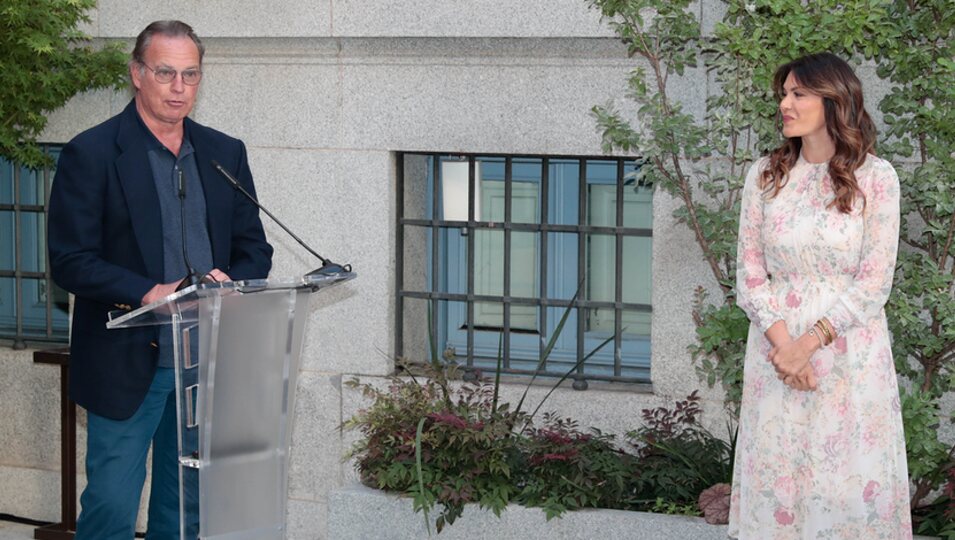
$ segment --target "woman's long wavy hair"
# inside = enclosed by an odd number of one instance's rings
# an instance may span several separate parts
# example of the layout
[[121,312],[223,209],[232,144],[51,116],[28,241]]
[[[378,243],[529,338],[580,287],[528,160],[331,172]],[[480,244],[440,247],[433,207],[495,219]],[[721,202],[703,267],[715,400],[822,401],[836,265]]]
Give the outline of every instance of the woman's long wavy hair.
[[[863,165],[869,153],[875,152],[876,129],[864,106],[863,93],[861,83],[849,65],[842,59],[830,53],[819,53],[802,57],[779,67],[774,75],[773,88],[778,99],[782,100],[784,83],[791,72],[801,88],[823,98],[826,129],[835,144],[835,153],[829,162],[829,174],[835,196],[829,207],[836,206],[840,212],[850,213],[857,195],[865,202],[865,198],[858,184],[854,172]],[[800,154],[802,142],[800,137],[792,137],[771,153],[768,167],[763,171],[760,184],[770,198],[775,197],[786,183],[788,173],[795,164]],[[781,113],[777,110],[777,121],[781,124]]]

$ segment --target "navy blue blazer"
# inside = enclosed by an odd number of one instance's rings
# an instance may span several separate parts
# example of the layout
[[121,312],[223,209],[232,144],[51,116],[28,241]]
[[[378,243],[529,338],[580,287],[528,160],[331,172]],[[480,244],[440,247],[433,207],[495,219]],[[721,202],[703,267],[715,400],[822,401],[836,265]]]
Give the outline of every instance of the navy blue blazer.
[[[141,405],[155,373],[158,358],[157,327],[106,330],[110,310],[139,308],[143,296],[155,285],[163,282],[163,235],[159,201],[147,153],[148,132],[131,101],[122,113],[76,136],[61,152],[52,187],[48,211],[48,241],[50,266],[54,282],[75,295],[72,325],[70,393],[75,402],[97,415],[115,419],[128,419]],[[214,265],[235,280],[266,278],[271,267],[272,247],[267,243],[256,207],[228,184],[210,164],[213,159],[232,172],[249,192],[255,192],[243,142],[186,118],[183,127],[193,146],[207,206],[207,220]]]

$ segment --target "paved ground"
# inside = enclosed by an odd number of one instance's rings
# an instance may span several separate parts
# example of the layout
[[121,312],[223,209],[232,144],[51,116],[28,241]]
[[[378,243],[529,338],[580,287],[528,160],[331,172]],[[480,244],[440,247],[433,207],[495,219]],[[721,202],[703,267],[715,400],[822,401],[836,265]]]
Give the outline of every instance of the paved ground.
[[0,540],[26,540],[33,539],[33,526],[24,525],[5,521],[0,521]]

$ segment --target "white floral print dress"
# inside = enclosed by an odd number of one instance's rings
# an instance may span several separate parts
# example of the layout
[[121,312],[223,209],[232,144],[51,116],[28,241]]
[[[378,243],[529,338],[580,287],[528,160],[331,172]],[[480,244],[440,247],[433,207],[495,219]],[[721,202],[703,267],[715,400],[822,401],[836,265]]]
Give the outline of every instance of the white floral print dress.
[[[909,487],[898,389],[884,307],[890,293],[898,244],[899,222],[899,181],[892,164],[871,155],[855,174],[865,197],[865,207],[858,197],[850,215],[826,206],[833,198],[827,163],[813,164],[800,157],[781,191],[773,198],[765,197],[756,180],[769,161],[761,158],[750,170],[743,190],[739,237],[737,279],[738,302],[751,321],[746,351],[743,392],[729,520],[729,536],[743,540],[833,539],[846,540],[911,539]],[[833,324],[839,338],[810,358],[819,383],[815,392],[798,392],[778,380],[773,366],[767,359],[771,346],[764,333],[777,320],[784,320],[794,339],[824,316]]]

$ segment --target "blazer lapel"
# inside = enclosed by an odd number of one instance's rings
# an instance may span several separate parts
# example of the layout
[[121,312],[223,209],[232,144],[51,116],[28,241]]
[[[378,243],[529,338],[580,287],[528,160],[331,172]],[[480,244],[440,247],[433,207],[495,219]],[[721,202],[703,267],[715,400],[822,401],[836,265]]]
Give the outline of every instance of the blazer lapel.
[[162,219],[158,196],[149,163],[145,135],[139,123],[134,101],[127,106],[122,115],[117,138],[117,145],[122,150],[116,162],[118,177],[124,193],[132,227],[147,271],[153,279],[162,282],[164,263],[163,258]]

